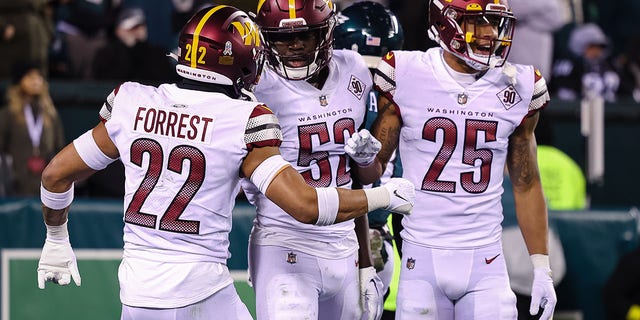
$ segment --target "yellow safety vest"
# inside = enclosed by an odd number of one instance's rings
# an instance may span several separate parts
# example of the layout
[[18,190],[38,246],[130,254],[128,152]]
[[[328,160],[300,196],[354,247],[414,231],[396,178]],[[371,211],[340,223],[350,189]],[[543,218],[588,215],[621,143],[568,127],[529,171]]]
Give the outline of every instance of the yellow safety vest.
[[[395,239],[392,242],[393,246],[393,250],[394,268],[391,282],[389,285],[389,293],[387,297],[384,302],[384,310],[391,311],[396,311],[396,300],[400,273],[401,267],[400,268],[401,262],[400,255],[397,248]],[[387,225],[390,233],[393,237],[394,233],[392,223],[392,215],[389,215],[387,219]]]

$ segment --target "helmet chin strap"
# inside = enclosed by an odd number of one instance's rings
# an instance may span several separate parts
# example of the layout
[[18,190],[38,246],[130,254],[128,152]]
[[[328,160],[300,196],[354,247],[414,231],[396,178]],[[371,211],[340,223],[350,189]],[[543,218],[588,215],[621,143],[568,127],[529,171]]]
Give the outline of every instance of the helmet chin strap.
[[488,70],[490,67],[484,64],[475,61],[465,56],[450,50],[445,46],[443,49],[449,52],[463,61],[466,65],[479,72]]

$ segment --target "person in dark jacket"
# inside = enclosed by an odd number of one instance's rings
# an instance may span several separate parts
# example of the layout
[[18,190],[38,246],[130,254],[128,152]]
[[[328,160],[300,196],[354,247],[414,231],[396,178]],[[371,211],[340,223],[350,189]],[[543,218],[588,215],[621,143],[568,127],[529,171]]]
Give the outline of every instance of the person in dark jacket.
[[133,81],[154,84],[169,82],[175,79],[175,73],[170,59],[163,48],[153,45],[147,41],[148,36],[145,13],[139,8],[124,8],[118,15],[116,19],[113,39],[97,51],[93,65],[93,77],[98,80]]

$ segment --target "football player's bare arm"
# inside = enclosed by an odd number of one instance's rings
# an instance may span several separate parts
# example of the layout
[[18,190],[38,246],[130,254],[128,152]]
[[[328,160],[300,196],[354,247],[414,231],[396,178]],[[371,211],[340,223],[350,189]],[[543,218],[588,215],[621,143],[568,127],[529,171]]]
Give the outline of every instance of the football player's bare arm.
[[[42,186],[50,192],[61,193],[71,189],[73,181],[80,181],[87,178],[96,172],[85,163],[80,156],[77,151],[74,143],[70,143],[53,158],[44,170],[42,174]],[[100,123],[93,129],[92,134],[95,141],[98,146],[103,153],[113,159],[118,158],[118,151],[108,135],[104,124]],[[43,216],[46,224],[52,226],[57,226],[62,224],[67,220],[68,208],[60,210],[56,210],[43,206]]]
[[541,254],[548,255],[548,215],[541,184],[539,171],[537,163],[536,144],[534,132],[539,116],[538,112],[526,119],[514,132],[510,137],[508,151],[507,162],[510,178],[512,182],[518,222],[530,254]]
[[357,178],[359,182],[365,185],[371,184],[377,181],[380,177],[384,171],[384,168],[380,166],[378,160],[374,160],[372,164],[368,166],[362,167],[354,163],[350,166],[352,174]]
[[359,268],[365,268],[373,266],[373,262],[371,258],[370,242],[369,235],[369,229],[368,216],[364,215],[359,217],[354,220],[355,224],[354,228],[357,236],[359,247],[358,256],[359,254]]
[[372,125],[371,131],[372,135],[378,139],[382,144],[382,148],[378,153],[376,159],[377,167],[379,176],[381,176],[398,145],[400,130],[402,123],[398,110],[398,106],[391,100],[381,94],[378,101],[378,114]]
[[[315,189],[307,184],[299,173],[292,166],[286,166],[275,176],[268,186],[265,195],[272,201],[298,221],[309,224],[313,224],[317,222],[318,218],[318,197]],[[339,199],[338,213],[335,222],[340,222],[355,218],[364,215],[367,211],[367,199],[363,190],[349,190],[336,187]],[[254,171],[263,161],[272,156],[279,154],[279,149],[275,147],[252,148],[242,164],[242,171],[245,176],[250,177]]]

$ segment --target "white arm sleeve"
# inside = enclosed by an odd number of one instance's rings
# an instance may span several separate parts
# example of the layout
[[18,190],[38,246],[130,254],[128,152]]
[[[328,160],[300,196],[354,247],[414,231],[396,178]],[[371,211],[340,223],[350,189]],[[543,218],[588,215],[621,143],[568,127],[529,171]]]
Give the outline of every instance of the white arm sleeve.
[[318,218],[315,224],[319,226],[324,226],[334,224],[339,210],[339,196],[336,188],[331,187],[329,188],[316,188],[318,208]]
[[261,193],[266,194],[267,189],[274,178],[278,174],[282,171],[285,167],[291,165],[280,155],[275,155],[268,158],[258,165],[251,175],[250,179],[255,186],[259,189]]
[[74,185],[72,182],[71,188],[65,192],[59,193],[48,191],[41,183],[41,195],[41,201],[43,205],[54,210],[61,210],[67,207],[72,203],[74,196]]
[[92,128],[82,135],[74,140],[73,144],[79,155],[84,162],[91,168],[95,170],[101,170],[107,167],[111,163],[117,159],[112,159],[102,152],[96,143],[92,135]]

